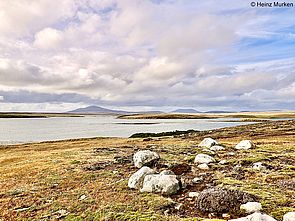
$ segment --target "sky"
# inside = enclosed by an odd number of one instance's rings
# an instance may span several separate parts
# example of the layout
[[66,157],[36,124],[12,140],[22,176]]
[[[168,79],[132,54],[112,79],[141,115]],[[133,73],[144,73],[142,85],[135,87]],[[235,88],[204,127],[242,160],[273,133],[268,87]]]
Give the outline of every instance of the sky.
[[0,111],[46,111],[50,112],[65,111],[89,105],[95,105],[126,110],[161,110],[168,111],[177,108],[194,108],[201,111],[216,110],[238,111],[249,110],[295,110],[295,8],[271,8],[251,7],[251,1],[245,0],[105,0],[0,0]]

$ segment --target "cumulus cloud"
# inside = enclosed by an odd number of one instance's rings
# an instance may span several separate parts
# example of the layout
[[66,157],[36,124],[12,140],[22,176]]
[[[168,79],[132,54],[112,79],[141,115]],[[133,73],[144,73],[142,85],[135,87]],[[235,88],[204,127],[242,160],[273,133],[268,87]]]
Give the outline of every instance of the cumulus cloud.
[[10,35],[10,37],[15,35],[22,36],[29,36],[35,31],[43,27],[49,26],[56,23],[57,21],[66,19],[70,17],[74,16],[77,9],[77,5],[73,1],[69,0],[56,1],[46,0],[41,1],[29,0],[16,0],[12,1],[0,1],[0,33],[4,35]]
[[[259,11],[250,7],[246,1],[236,0],[232,2],[211,0],[196,3],[191,1],[159,1],[119,0],[97,1],[93,0],[29,1],[1,1],[0,7],[0,95],[6,98],[1,102],[12,105],[19,103],[42,103],[79,104],[83,103],[113,106],[137,106],[157,109],[160,106],[188,106],[204,109],[218,108],[223,109],[288,108],[294,100],[294,56],[295,46],[288,44],[292,35],[292,21],[295,17],[289,10],[285,10],[288,20],[276,11]],[[284,48],[279,48],[284,41]],[[275,50],[279,53],[269,53]],[[48,108],[48,104],[41,107]]]
[[42,30],[35,34],[35,38],[34,45],[37,47],[44,49],[53,49],[61,45],[63,40],[63,35],[61,31],[51,28],[46,28]]

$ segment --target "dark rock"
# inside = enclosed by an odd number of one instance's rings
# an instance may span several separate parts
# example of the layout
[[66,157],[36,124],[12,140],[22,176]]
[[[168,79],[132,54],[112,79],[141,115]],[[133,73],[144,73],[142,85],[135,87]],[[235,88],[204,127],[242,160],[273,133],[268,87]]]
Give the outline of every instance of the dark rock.
[[203,212],[210,213],[222,213],[239,211],[241,204],[244,204],[248,202],[253,202],[257,201],[256,197],[253,195],[237,190],[233,190],[221,188],[212,188],[204,190],[200,193],[196,200],[196,207]]

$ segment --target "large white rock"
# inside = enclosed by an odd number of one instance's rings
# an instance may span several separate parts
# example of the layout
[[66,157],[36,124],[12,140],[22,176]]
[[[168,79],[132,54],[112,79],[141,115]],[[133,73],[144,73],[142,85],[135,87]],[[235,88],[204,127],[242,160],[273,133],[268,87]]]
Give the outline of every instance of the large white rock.
[[238,143],[235,147],[235,149],[242,150],[240,149],[246,150],[254,147],[254,145],[252,141],[248,140],[242,140],[242,141]]
[[290,212],[286,213],[283,217],[283,221],[295,221],[295,212]]
[[141,168],[130,177],[128,183],[128,187],[134,189],[140,189],[141,187],[145,176],[151,174],[155,174],[155,171],[150,168],[146,166],[145,166]]
[[274,218],[268,215],[259,213],[257,212],[254,213],[245,217],[240,218],[236,219],[228,220],[231,221],[277,221]]
[[258,211],[262,210],[262,208],[261,203],[255,202],[247,202],[246,204],[242,204],[240,207],[240,209],[246,211],[244,212],[249,213],[260,212]]
[[176,175],[165,175],[157,174],[155,175],[149,175],[145,176],[143,183],[143,186],[140,191],[143,192],[147,192],[160,193],[164,195],[169,195],[174,194],[180,189],[179,182],[176,178]]
[[214,151],[219,151],[224,150],[226,149],[222,146],[218,145],[215,145],[209,148],[211,149],[209,150]]
[[204,147],[209,148],[213,146],[218,144],[219,143],[215,140],[211,138],[204,138],[200,143],[198,146],[200,147]]
[[159,159],[160,158],[158,154],[149,150],[143,150],[135,153],[133,157],[134,164],[137,168],[141,168],[143,166],[148,165],[148,164],[153,162]]
[[194,163],[199,164],[203,164],[203,163],[207,164],[210,163],[215,162],[215,159],[212,157],[206,154],[198,154],[195,158]]

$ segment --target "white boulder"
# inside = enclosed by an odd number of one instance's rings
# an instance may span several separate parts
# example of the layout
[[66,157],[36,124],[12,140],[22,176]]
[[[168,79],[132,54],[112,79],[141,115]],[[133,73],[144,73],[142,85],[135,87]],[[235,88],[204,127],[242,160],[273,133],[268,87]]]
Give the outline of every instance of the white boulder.
[[259,213],[260,212],[256,212],[252,214],[245,217],[240,218],[236,219],[228,220],[231,221],[277,221],[274,218],[268,215]]
[[145,176],[143,183],[143,185],[140,191],[143,192],[147,192],[160,193],[164,195],[171,195],[176,193],[180,188],[179,182],[176,178],[176,175],[166,175],[156,174],[154,175],[149,175]]
[[255,202],[247,202],[246,204],[242,204],[240,207],[240,209],[246,212],[246,213],[250,213],[259,212],[261,209],[262,211],[262,208],[261,203]]
[[214,151],[219,151],[224,150],[226,149],[222,146],[218,145],[215,145],[209,148],[211,149],[209,150]]
[[235,149],[242,150],[246,150],[254,147],[254,145],[252,141],[248,140],[242,140],[242,141],[238,143],[235,147]]
[[295,212],[290,212],[286,213],[283,217],[283,221],[295,221]]
[[134,164],[137,168],[141,168],[141,167],[149,164],[153,162],[154,162],[160,158],[160,156],[156,153],[149,150],[143,150],[135,153],[133,157]]
[[141,168],[130,177],[128,181],[128,187],[134,189],[140,189],[141,187],[145,176],[151,174],[155,174],[154,170],[146,166],[145,166]]
[[212,157],[206,154],[198,154],[195,158],[194,163],[201,164],[205,163],[206,164],[210,163],[215,162],[215,159]]
[[219,143],[215,140],[211,138],[206,138],[202,140],[198,146],[200,147],[204,147],[209,148],[213,146],[218,144]]

